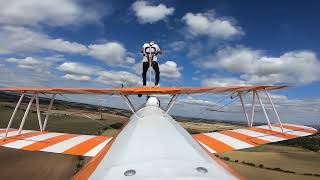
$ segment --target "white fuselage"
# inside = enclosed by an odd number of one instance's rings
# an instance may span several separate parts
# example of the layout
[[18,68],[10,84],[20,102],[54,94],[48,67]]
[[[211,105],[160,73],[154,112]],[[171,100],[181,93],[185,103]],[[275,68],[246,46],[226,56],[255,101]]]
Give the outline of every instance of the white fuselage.
[[[231,179],[238,179],[225,169],[217,162],[193,139],[191,135],[176,122],[173,118],[160,108],[155,106],[146,106],[138,111],[136,114],[131,117],[129,122],[119,134],[108,152],[101,162],[92,174],[89,179],[98,179],[117,180],[128,179],[133,180],[155,179],[159,180],[180,179],[194,180]],[[125,176],[127,170],[131,176]]]

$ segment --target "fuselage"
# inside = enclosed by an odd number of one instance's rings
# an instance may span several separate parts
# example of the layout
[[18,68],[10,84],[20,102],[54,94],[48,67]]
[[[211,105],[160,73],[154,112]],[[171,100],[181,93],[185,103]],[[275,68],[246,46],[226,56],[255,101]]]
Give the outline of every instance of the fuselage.
[[86,172],[86,167],[75,176],[75,179],[81,179],[81,173],[86,173],[88,178],[98,180],[102,179],[111,180],[134,179],[138,180],[149,179],[165,180],[172,179],[202,180],[223,179],[238,179],[235,174],[217,159],[204,150],[200,144],[194,140],[190,134],[183,128],[167,113],[160,108],[155,106],[146,106],[133,115],[128,123],[114,140],[111,147],[106,147],[105,153],[100,155],[100,161],[92,167],[90,173]]

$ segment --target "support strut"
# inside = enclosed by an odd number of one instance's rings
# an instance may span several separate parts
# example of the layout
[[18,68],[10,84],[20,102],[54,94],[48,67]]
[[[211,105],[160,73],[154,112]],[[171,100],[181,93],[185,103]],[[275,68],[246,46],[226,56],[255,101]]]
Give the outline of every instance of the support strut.
[[11,117],[7,126],[5,134],[5,139],[7,137],[9,129],[10,129],[12,122],[21,103],[25,95],[26,94],[22,94],[20,97],[20,98],[15,108]]
[[276,116],[277,120],[280,125],[282,132],[284,132],[282,123],[279,116],[277,111],[272,100],[269,95],[269,94],[265,89],[265,92],[268,98],[270,103],[272,106]]
[[45,131],[49,117],[52,106],[56,95],[57,94],[53,94],[51,99],[50,102],[46,115],[44,122],[43,129],[43,131]]
[[271,126],[270,120],[268,116],[264,106],[259,96],[258,92],[256,92],[257,98],[260,104],[266,119],[268,123],[269,129],[271,130],[272,129]]
[[23,117],[19,128],[18,133],[20,136],[23,127],[25,123],[25,121],[26,119],[32,104],[34,100],[36,95],[34,93],[28,105]]
[[251,125],[249,120],[248,115],[245,108],[242,96],[241,92],[238,92],[239,97],[241,102],[244,113],[248,124],[248,127],[252,127],[249,125]]

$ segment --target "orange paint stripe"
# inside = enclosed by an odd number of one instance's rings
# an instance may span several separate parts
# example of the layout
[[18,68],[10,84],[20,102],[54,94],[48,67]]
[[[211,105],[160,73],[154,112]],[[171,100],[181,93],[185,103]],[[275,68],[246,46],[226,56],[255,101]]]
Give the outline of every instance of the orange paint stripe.
[[36,142],[30,145],[26,146],[21,149],[25,150],[34,151],[38,151],[45,148],[58,143],[74,137],[78,136],[80,135],[70,134],[63,134],[63,135],[47,139],[47,140]]
[[230,151],[235,150],[234,148],[226,144],[224,144],[224,143],[212,138],[206,135],[200,134],[195,134],[197,135],[193,135],[193,138],[201,142],[209,147],[218,153],[226,151]]
[[[308,133],[312,133],[313,134],[317,132],[317,130],[307,129],[302,128],[288,125],[283,125],[282,124],[283,128],[289,129],[294,131],[298,131]],[[277,124],[273,126],[280,127],[280,126],[281,125]]]
[[253,128],[248,128],[246,129],[250,130],[266,134],[282,138],[286,139],[290,139],[295,138],[298,136],[282,133],[266,129],[257,128],[255,127],[251,127]]
[[46,134],[43,132],[35,131],[37,132],[32,132],[20,135],[10,137],[6,138],[0,140],[0,146],[3,145],[13,142],[20,140],[21,140],[31,137],[36,136],[42,134]]
[[92,138],[77,145],[65,151],[64,154],[81,155],[81,156],[83,155],[98,145],[111,137],[99,136]]
[[219,133],[227,135],[242,141],[254,146],[257,146],[258,145],[270,143],[269,141],[264,140],[249,136],[236,132],[232,131],[220,131]]
[[236,177],[241,180],[245,180],[246,179],[233,169],[228,166],[228,165],[218,158],[213,154],[211,153],[204,147],[199,143],[200,145],[212,159],[213,160],[216,162],[223,168],[230,173]]
[[72,179],[77,180],[87,180],[95,170],[100,163],[106,155],[109,150],[111,147],[115,139],[114,137],[98,154],[89,161],[83,169],[74,176],[73,177]]

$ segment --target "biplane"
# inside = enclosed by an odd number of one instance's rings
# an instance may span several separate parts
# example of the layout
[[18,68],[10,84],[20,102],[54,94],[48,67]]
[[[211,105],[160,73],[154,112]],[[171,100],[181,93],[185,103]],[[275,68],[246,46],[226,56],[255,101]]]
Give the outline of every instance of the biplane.
[[[120,180],[133,179],[137,180],[148,179],[186,179],[190,180],[223,179],[245,179],[212,154],[254,147],[261,145],[314,134],[318,130],[306,126],[286,123],[282,123],[276,108],[268,92],[286,88],[286,86],[231,86],[226,87],[178,88],[107,88],[103,89],[91,88],[1,88],[0,92],[9,92],[22,94],[14,110],[6,128],[0,130],[0,145],[5,147],[33,151],[37,151],[93,157],[72,179],[99,179]],[[133,114],[130,119],[117,136],[113,137],[47,132],[46,128],[53,102],[56,94],[69,94],[114,95],[121,96],[129,107]],[[243,110],[244,116],[239,118],[245,118],[249,127],[238,129],[191,135],[170,116],[169,112],[179,96],[186,94],[199,94],[206,93],[217,94],[229,92],[238,94]],[[39,124],[39,131],[23,129],[30,109],[35,100]],[[32,95],[30,99],[18,129],[11,128],[12,122],[23,99],[27,94]],[[39,96],[42,94],[52,95],[44,121],[42,120],[39,108]],[[266,119],[266,125],[254,126],[255,108],[257,99]],[[128,98],[132,95],[145,95],[149,97],[142,108],[136,109]],[[261,97],[261,93],[265,93],[275,115],[275,120],[270,119]],[[243,93],[253,93],[251,113],[247,113],[243,97]],[[159,100],[154,95],[170,95],[171,99],[167,105],[161,108]]]

